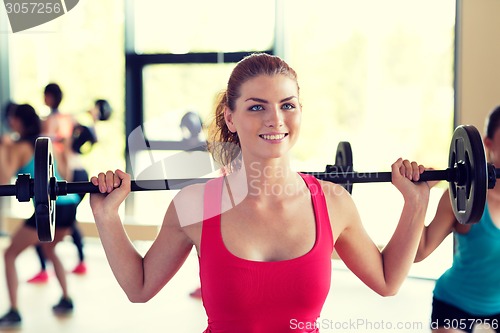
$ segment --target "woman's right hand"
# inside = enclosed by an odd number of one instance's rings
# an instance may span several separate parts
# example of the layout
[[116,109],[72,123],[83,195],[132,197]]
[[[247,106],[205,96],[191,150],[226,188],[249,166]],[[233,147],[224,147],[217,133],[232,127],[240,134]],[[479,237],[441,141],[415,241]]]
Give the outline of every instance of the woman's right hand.
[[90,204],[94,215],[110,213],[110,214],[114,214],[118,212],[118,208],[128,195],[130,193],[131,183],[130,175],[118,169],[114,172],[109,170],[105,173],[102,172],[97,175],[90,178],[91,183],[99,187],[99,193],[91,193],[90,198]]

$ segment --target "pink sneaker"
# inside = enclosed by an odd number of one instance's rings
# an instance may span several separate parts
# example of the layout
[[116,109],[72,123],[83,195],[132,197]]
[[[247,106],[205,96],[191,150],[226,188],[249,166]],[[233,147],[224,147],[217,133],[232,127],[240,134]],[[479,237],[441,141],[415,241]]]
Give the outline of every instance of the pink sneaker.
[[45,271],[41,271],[33,277],[30,279],[26,281],[29,283],[44,283],[48,282],[48,277],[49,279],[48,273]]
[[86,274],[87,270],[86,265],[84,262],[80,262],[72,271],[72,273],[80,275]]

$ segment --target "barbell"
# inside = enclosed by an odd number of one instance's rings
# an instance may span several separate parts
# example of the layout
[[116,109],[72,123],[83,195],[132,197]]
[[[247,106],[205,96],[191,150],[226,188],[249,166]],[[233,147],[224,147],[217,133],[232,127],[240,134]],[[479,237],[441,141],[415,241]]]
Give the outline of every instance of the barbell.
[[[476,128],[470,125],[461,125],[455,129],[450,146],[448,168],[444,170],[428,170],[423,172],[420,177],[420,181],[439,181],[444,180],[449,182],[450,197],[453,210],[458,222],[462,224],[469,224],[478,222],[482,215],[485,206],[487,189],[495,186],[496,179],[500,177],[500,169],[496,169],[492,164],[486,163],[485,152],[480,133]],[[34,161],[35,167],[33,179],[27,174],[19,174],[14,185],[0,185],[0,196],[15,196],[18,201],[27,202],[33,197],[38,237],[41,242],[48,242],[53,241],[56,221],[55,210],[55,201],[57,197],[73,193],[99,193],[98,187],[89,182],[67,182],[63,180],[57,180],[54,175],[54,164],[51,141],[46,137],[41,137],[36,140]],[[341,142],[338,146],[334,165],[327,165],[325,172],[302,172],[314,176],[319,179],[340,184],[350,192],[354,183],[383,182],[391,182],[391,172],[352,172],[352,151],[349,142]],[[131,191],[168,190],[178,190],[188,185],[207,182],[210,178],[192,178],[190,179],[166,179],[131,181]]]
[[[457,221],[462,224],[470,224],[477,223],[482,216],[486,202],[487,189],[495,188],[496,179],[500,177],[500,169],[495,168],[493,164],[486,162],[484,146],[479,132],[473,125],[460,125],[455,130],[450,145],[448,164],[448,168],[444,170],[428,170],[421,174],[420,181],[439,181],[444,180],[449,182],[449,192],[452,208]],[[391,182],[391,172],[353,172],[352,151],[350,146],[340,147],[341,142],[337,151],[337,155],[344,155],[335,161],[342,161],[347,167],[344,172],[342,167],[327,165],[327,173],[310,173],[323,180],[341,184],[352,193],[352,183]]]

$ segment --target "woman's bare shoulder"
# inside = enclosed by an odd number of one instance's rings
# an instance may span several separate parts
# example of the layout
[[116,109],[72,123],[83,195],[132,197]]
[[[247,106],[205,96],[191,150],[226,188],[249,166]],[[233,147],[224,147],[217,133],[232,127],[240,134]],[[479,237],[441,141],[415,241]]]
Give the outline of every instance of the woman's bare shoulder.
[[173,200],[172,204],[174,205],[181,227],[185,227],[194,224],[199,223],[203,221],[204,201],[204,195],[206,184],[194,184],[185,187],[177,193]]
[[207,183],[202,183],[198,184],[195,184],[189,185],[181,189],[175,196],[176,200],[183,201],[197,201],[204,198],[203,197],[206,184]]
[[328,203],[335,203],[339,202],[343,200],[347,200],[351,198],[349,192],[342,186],[338,184],[328,181],[319,180],[321,186],[326,199]]
[[342,232],[352,221],[359,220],[359,215],[356,207],[351,195],[343,186],[327,181],[320,181],[325,197],[333,232],[337,238]]
[[28,142],[26,141],[22,141],[12,144],[14,145],[9,146],[9,154],[10,158],[16,161],[20,164],[15,167],[19,168],[23,166],[23,165],[27,164],[34,155],[34,149],[32,145]]

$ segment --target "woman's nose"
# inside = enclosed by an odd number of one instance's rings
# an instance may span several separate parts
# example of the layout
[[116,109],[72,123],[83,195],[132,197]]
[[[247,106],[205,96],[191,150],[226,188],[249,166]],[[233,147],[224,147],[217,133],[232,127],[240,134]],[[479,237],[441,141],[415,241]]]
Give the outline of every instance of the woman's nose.
[[269,109],[267,114],[266,121],[266,126],[269,127],[277,128],[283,126],[283,114],[282,110],[278,107],[274,107],[270,109]]

